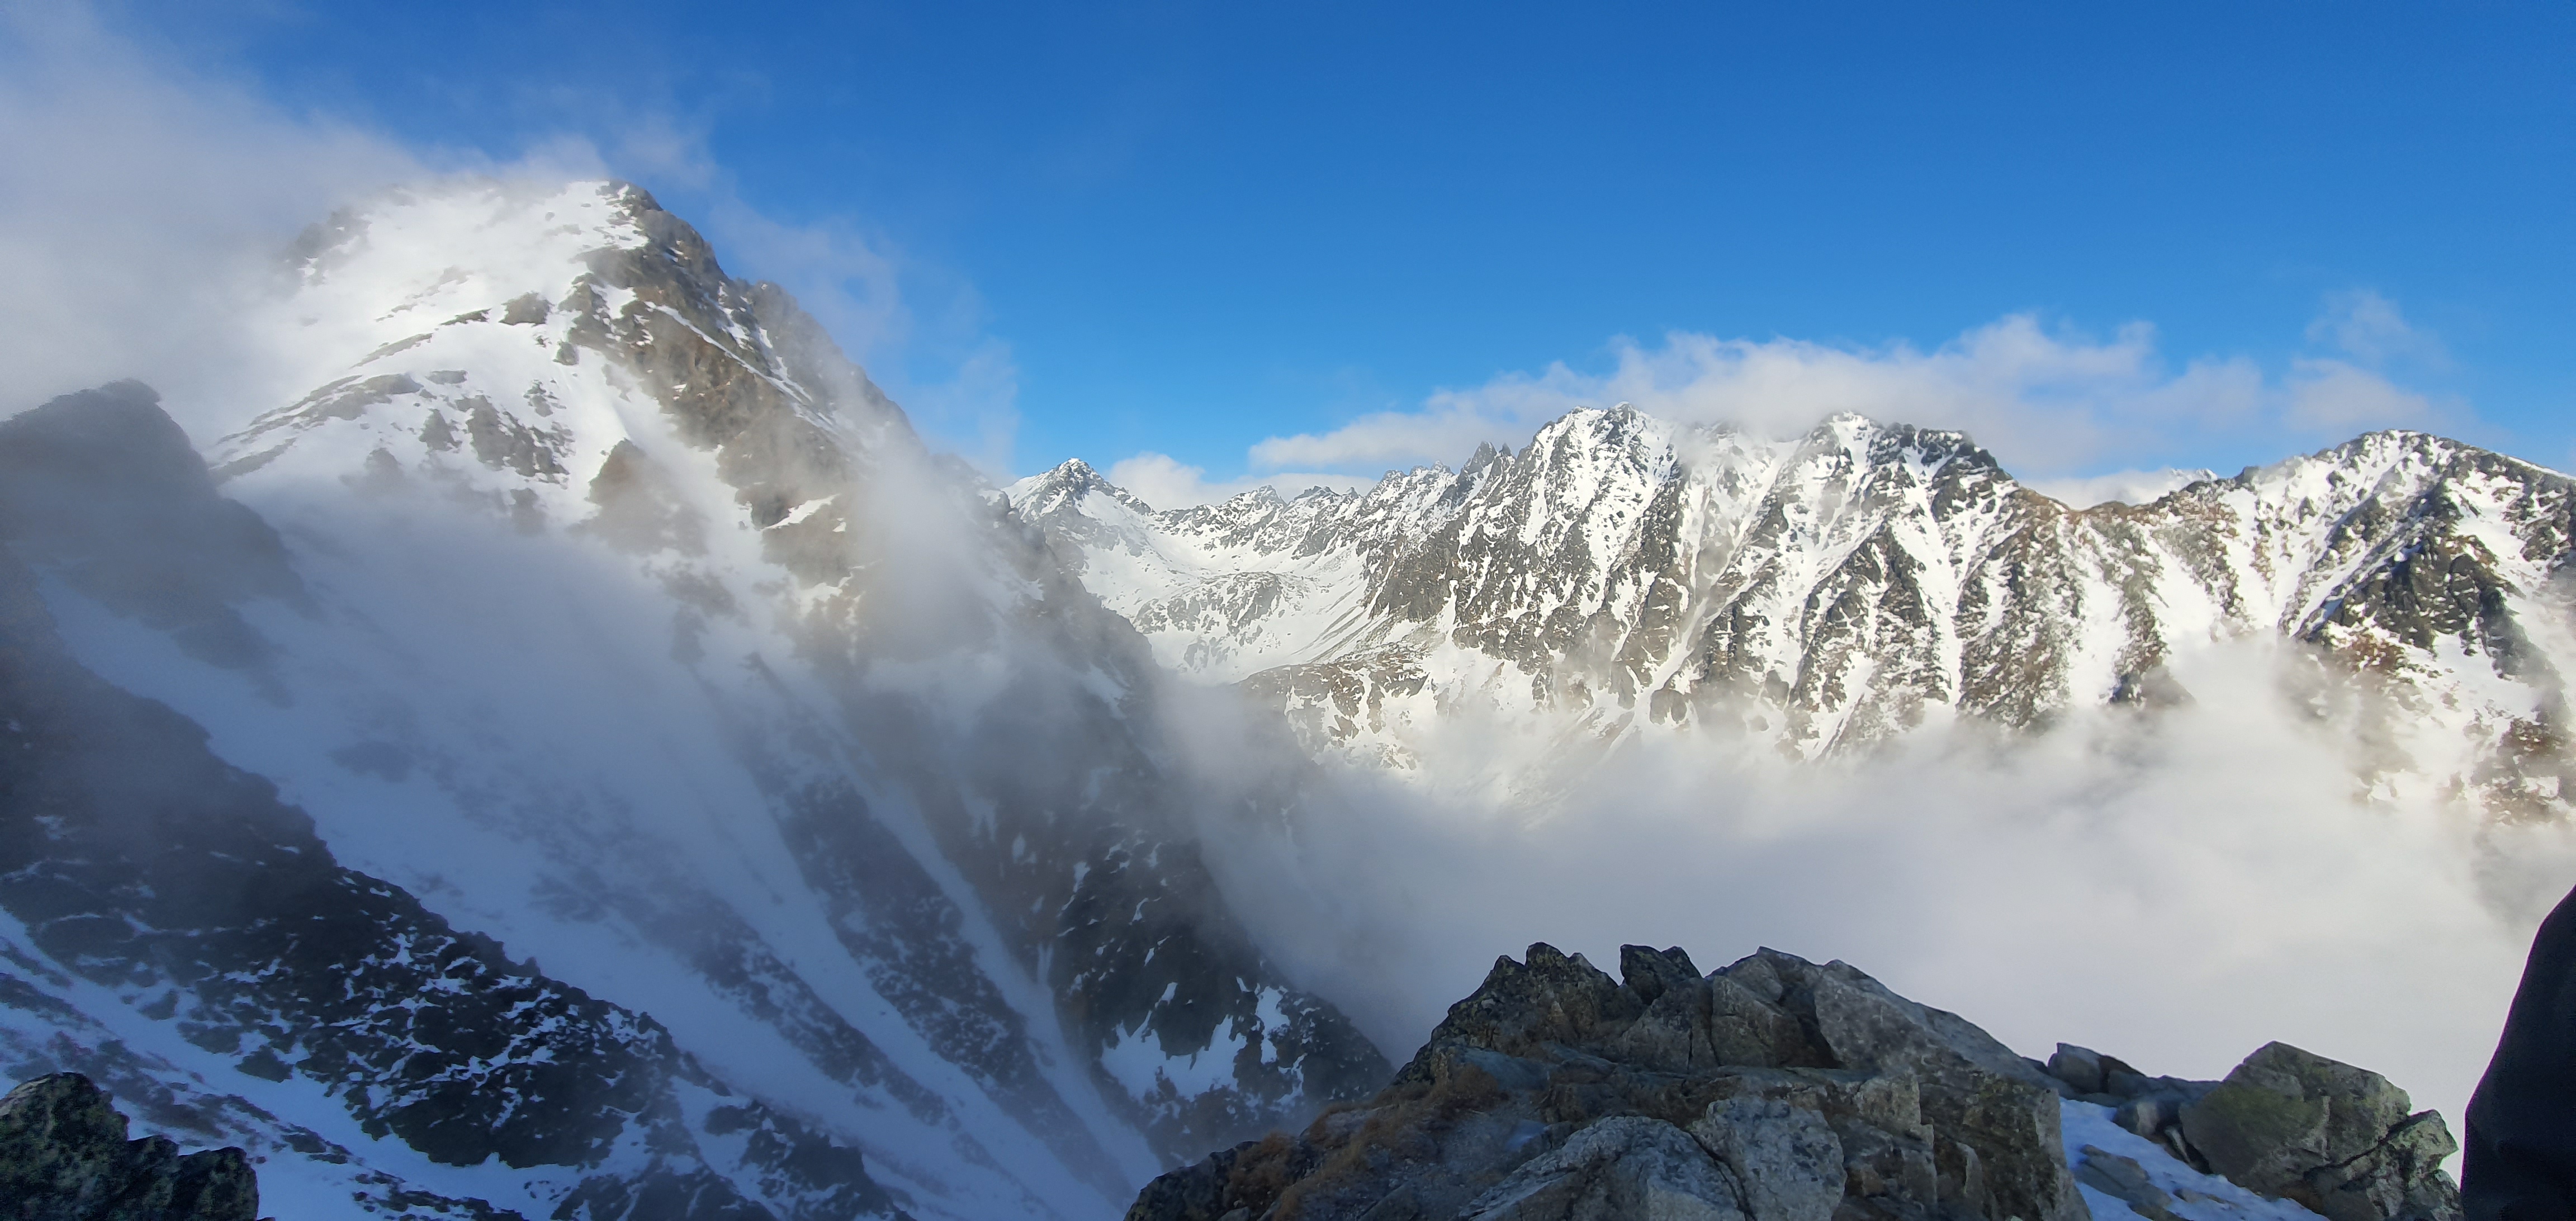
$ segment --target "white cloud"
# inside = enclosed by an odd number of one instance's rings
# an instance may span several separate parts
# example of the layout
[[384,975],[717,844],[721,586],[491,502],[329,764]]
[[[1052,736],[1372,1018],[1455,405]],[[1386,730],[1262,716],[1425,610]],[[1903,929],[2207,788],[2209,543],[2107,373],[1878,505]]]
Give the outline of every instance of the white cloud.
[[2410,324],[2395,303],[2372,289],[2356,289],[2327,295],[2323,312],[2309,326],[2306,333],[2311,342],[2326,344],[2364,364],[2379,365],[2396,358],[2415,358],[2439,365],[2448,355],[2437,337]]
[[[1816,959],[1843,958],[1917,1000],[1958,1012],[2029,1055],[2066,1040],[2120,1055],[2148,1071],[2214,1079],[2274,1038],[2383,1072],[2456,1123],[2504,1014],[2532,927],[2576,875],[2576,839],[2566,827],[2477,828],[2435,787],[2363,802],[2352,780],[2360,738],[2315,718],[2310,663],[2293,645],[2242,639],[2176,658],[2176,675],[2198,700],[2151,716],[2100,708],[2070,712],[2050,733],[1998,737],[1977,726],[1930,727],[1871,756],[1834,764],[1788,765],[1712,730],[1629,739],[1606,765],[1531,776],[1561,727],[1485,722],[1471,698],[1414,738],[1421,766],[1407,778],[1346,769],[1342,799],[1306,802],[1293,829],[1210,818],[1209,854],[1268,949],[1328,991],[1400,1058],[1494,960],[1539,939],[1610,965],[1621,942],[1683,946],[1708,970],[1765,944]],[[1514,776],[1527,804],[1494,800],[1496,774]]]
[[2215,472],[2200,468],[2168,468],[2159,470],[2122,471],[2092,476],[2020,481],[2026,487],[2076,509],[2112,502],[2143,506],[2195,482],[2215,478]]
[[2145,440],[2153,429],[2180,418],[2200,427],[2237,423],[2261,411],[2265,396],[2261,372],[2243,359],[2195,361],[2175,374],[2162,367],[2151,326],[2132,323],[2107,341],[2049,331],[2032,315],[2012,315],[1927,352],[1900,341],[1877,348],[1850,348],[1793,339],[1756,341],[1674,332],[1653,349],[1626,338],[1613,343],[1614,367],[1606,374],[1579,373],[1560,361],[1538,374],[1507,374],[1476,388],[1435,392],[1419,411],[1378,413],[1327,433],[1268,438],[1251,449],[1255,469],[1300,464],[1330,468],[1458,460],[1479,441],[1517,443],[1537,426],[1576,407],[1626,402],[1660,418],[1699,423],[1725,422],[1773,433],[1800,431],[1837,412],[1966,430],[1989,444],[2009,440],[2020,463],[2041,472],[2075,469]]
[[[139,377],[162,390],[165,404],[203,442],[205,433],[302,393],[262,363],[261,346],[240,330],[242,296],[259,290],[283,249],[304,226],[389,186],[461,173],[558,180],[618,175],[643,183],[706,233],[730,272],[781,282],[899,402],[920,404],[923,431],[994,470],[1008,469],[1017,421],[1017,376],[1007,346],[983,334],[971,286],[905,259],[893,244],[847,220],[785,221],[750,203],[706,152],[703,132],[651,111],[619,112],[593,99],[535,98],[565,125],[506,158],[477,149],[416,144],[331,117],[282,109],[248,86],[111,32],[86,4],[0,6],[0,264],[10,268],[12,290],[0,296],[0,354],[12,376],[1,414],[116,378]],[[908,289],[927,289],[928,319]]]
[[2376,372],[2339,359],[2300,360],[2288,389],[2289,418],[2309,428],[2347,432],[2390,427],[2436,427],[2447,423],[2456,412],[2443,409],[2423,395],[2398,387]]
[[1230,481],[1208,481],[1204,467],[1184,464],[1164,453],[1145,451],[1113,463],[1104,477],[1157,510],[1209,505],[1264,486],[1290,497],[1317,486],[1348,492],[1366,485],[1366,480],[1347,475],[1285,472]]
[[1011,470],[1020,416],[1017,405],[1019,371],[1008,344],[998,339],[985,339],[945,380],[914,384],[896,397],[921,431],[957,447],[960,453],[989,477],[1004,481]]
[[1652,347],[1624,338],[1613,341],[1610,371],[1587,374],[1558,361],[1537,373],[1507,373],[1477,387],[1438,390],[1417,409],[1372,413],[1330,431],[1266,438],[1247,452],[1254,471],[1292,466],[1360,471],[1461,460],[1479,441],[1518,445],[1542,424],[1576,408],[1626,402],[1652,415],[1679,422],[1727,423],[1774,435],[1794,434],[1837,412],[1968,432],[2017,474],[2047,482],[2095,471],[2106,464],[2172,452],[2194,441],[2260,434],[2283,446],[2339,440],[2357,428],[2463,422],[2467,412],[2398,386],[2369,363],[2395,355],[2439,356],[2438,340],[2406,323],[2394,304],[2372,292],[2333,296],[2307,334],[2346,352],[2346,357],[2302,357],[2276,378],[2245,356],[2195,358],[2176,369],[2158,352],[2154,327],[2133,322],[2105,340],[2046,327],[2033,314],[2010,315],[1927,351],[1901,341],[1877,347],[1851,347],[1784,338],[1756,341],[1673,331]]
[[1186,465],[1163,453],[1146,451],[1113,463],[1104,476],[1112,483],[1129,491],[1157,510],[1213,503],[1255,485],[1241,482],[1209,484],[1203,467]]
[[0,264],[10,268],[11,289],[0,297],[0,353],[11,369],[10,412],[48,397],[121,377],[142,377],[159,385],[176,406],[249,375],[252,349],[235,330],[238,295],[305,223],[323,218],[335,203],[380,186],[433,173],[429,160],[391,141],[326,118],[289,115],[240,90],[153,59],[101,29],[82,5],[30,6],[0,9],[0,202]]

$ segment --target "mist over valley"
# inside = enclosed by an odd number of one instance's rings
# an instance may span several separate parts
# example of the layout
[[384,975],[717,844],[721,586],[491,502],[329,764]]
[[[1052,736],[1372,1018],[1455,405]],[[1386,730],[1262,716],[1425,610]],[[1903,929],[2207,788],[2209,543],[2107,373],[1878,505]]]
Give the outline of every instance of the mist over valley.
[[1527,444],[1336,490],[1159,510],[1076,462],[1002,488],[941,454],[780,288],[731,278],[700,234],[629,184],[460,178],[382,193],[309,228],[237,323],[302,389],[220,415],[127,380],[55,399],[0,422],[10,728],[0,1044],[16,1077],[79,1071],[162,1128],[249,1151],[265,1214],[853,1217],[1115,1217],[1156,1174],[1376,1092],[1496,957],[1540,940],[1614,962],[1628,940],[1844,959],[2042,1059],[2061,1038],[2204,1079],[2275,1038],[2383,1072],[2453,1116],[2484,1057],[2530,928],[2565,880],[2568,478],[2425,433],[2387,432],[2133,505],[2066,506],[2021,486],[1968,436],[1840,414],[1793,435],[1667,422],[1618,404],[1553,419]]

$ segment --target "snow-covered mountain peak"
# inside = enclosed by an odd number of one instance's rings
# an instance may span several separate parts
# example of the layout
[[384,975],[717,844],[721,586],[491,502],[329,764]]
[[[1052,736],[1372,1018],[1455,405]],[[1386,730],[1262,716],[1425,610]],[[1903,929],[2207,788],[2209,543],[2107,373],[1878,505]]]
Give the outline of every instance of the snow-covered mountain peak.
[[1290,500],[1320,496],[1329,497],[1337,495],[1333,489],[1319,486],[1302,490],[1294,497],[1284,497],[1272,486],[1265,484],[1231,495],[1221,504],[1233,507],[1234,511],[1261,510],[1280,505]]
[[660,210],[647,192],[614,182],[549,183],[492,179],[461,179],[426,187],[391,190],[308,228],[287,252],[293,290],[274,309],[279,346],[307,354],[304,381],[321,383],[390,345],[405,343],[481,310],[530,324],[563,298],[600,252],[640,250],[654,241],[643,218]]
[[594,251],[637,248],[652,240],[643,218],[661,210],[650,194],[631,184],[612,181],[556,182],[467,178],[390,190],[308,227],[287,253],[304,287],[334,284],[344,304],[374,299],[405,312],[415,307],[434,314],[433,293],[447,289],[443,303],[458,304],[499,293],[504,297],[555,286]]
[[1521,455],[1525,458],[1534,453],[1550,455],[1549,462],[1572,466],[1608,461],[1628,463],[1642,469],[1658,469],[1668,465],[1677,430],[1624,404],[1611,409],[1579,408],[1541,427]]
[[[648,550],[703,551],[710,536],[700,523],[748,527],[761,555],[807,585],[831,584],[867,560],[870,538],[852,531],[864,508],[846,485],[865,470],[885,480],[927,467],[908,422],[781,289],[728,277],[700,235],[633,185],[600,181],[559,187],[479,180],[387,195],[310,232],[291,255],[303,273],[294,290],[271,305],[269,333],[301,360],[310,378],[301,397],[249,420],[212,446],[219,478],[329,500],[351,479],[380,494],[429,493],[453,506],[473,503],[523,533],[582,527]],[[931,478],[911,495],[948,495],[943,479]]]
[[[780,289],[728,276],[698,233],[632,186],[474,182],[387,194],[318,228],[290,254],[291,282],[250,321],[301,380],[216,440],[187,492],[250,520],[288,578],[209,595],[226,650],[84,592],[87,569],[45,587],[75,660],[209,728],[206,748],[305,807],[335,859],[554,972],[566,985],[659,1019],[695,1071],[806,1121],[816,1141],[857,1149],[915,1217],[1107,1216],[1166,1159],[1248,1135],[1369,1082],[1385,1065],[1345,1018],[1284,980],[1223,906],[1193,847],[1190,801],[1225,801],[1175,773],[1148,657],[1062,560],[918,442],[904,417]],[[857,1214],[790,1181],[754,1182],[735,1115],[670,1116],[657,1148],[785,1218]],[[636,1185],[628,1167],[545,1169],[505,1182],[409,1170],[447,1195],[505,1197],[525,1215],[546,1215],[586,1175]],[[1075,463],[1055,474],[1063,522],[1151,512]],[[308,1031],[287,1027],[192,1067],[294,1075]],[[30,455],[102,408],[68,401],[1,440]],[[330,1079],[309,1088],[401,1099],[402,1083]],[[207,1021],[185,998],[137,1023]],[[344,966],[321,958],[275,968],[325,981]],[[152,416],[148,390],[111,387],[103,396]],[[359,1163],[409,1164],[398,1140]],[[104,445],[108,467],[137,446]]]
[[1017,481],[1004,490],[1006,499],[1027,514],[1041,515],[1079,504],[1086,497],[1096,494],[1106,496],[1134,513],[1152,513],[1152,508],[1129,492],[1112,484],[1084,461],[1077,458],[1067,460],[1049,471]]

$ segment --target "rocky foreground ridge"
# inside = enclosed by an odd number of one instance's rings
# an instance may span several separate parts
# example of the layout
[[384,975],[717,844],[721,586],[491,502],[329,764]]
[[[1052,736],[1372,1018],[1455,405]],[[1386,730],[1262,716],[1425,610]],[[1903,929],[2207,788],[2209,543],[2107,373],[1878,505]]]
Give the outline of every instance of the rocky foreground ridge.
[[1330,1109],[1303,1131],[1241,1144],[1157,1179],[1136,1200],[1127,1221],[1606,1221],[1611,1218],[1728,1221],[2077,1221],[2120,1206],[2152,1220],[2322,1216],[2333,1221],[2459,1221],[2458,1192],[2439,1164],[2455,1147],[2439,1114],[2411,1113],[2407,1095],[2376,1074],[2277,1043],[2263,1047],[2220,1083],[2147,1076],[2115,1058],[2063,1044],[2046,1064],[2021,1057],[1960,1016],[1913,1003],[1841,961],[1821,964],[1767,949],[1703,976],[1681,949],[1622,948],[1621,981],[1541,943],[1518,962],[1502,957],[1476,992],[1458,1004],[1388,1087],[1367,1100]]
[[167,1136],[154,1135],[128,1140],[128,1120],[86,1076],[63,1072],[28,1081],[0,1099],[0,1204],[13,1221],[251,1221],[259,1212],[257,1181],[243,1150],[229,1147],[183,1154]]

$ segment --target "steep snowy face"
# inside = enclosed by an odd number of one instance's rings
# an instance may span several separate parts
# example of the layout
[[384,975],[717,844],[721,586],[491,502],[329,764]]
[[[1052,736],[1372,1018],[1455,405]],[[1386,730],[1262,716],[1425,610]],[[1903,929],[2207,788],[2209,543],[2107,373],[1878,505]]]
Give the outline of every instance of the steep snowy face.
[[1286,708],[1314,750],[1406,765],[1431,727],[1470,709],[1541,729],[1549,741],[1599,743],[1631,733],[1696,732],[1805,759],[1863,747],[1950,717],[2032,728],[2068,707],[2187,699],[2169,668],[2182,651],[2263,634],[2315,650],[2318,714],[2347,718],[2366,744],[2355,763],[2369,786],[2461,787],[2500,815],[2564,810],[2568,746],[2555,724],[2569,629],[2570,481],[2559,474],[2420,433],[2384,433],[2227,480],[2202,480],[2144,507],[2110,503],[2077,512],[2020,487],[1964,435],[1839,416],[1789,440],[1666,424],[1625,408],[1577,411],[1548,425],[1518,454],[1482,449],[1456,473],[1433,467],[1392,475],[1364,494],[1247,495],[1214,507],[1154,513],[1107,485],[1053,471],[1010,492],[1107,605],[1130,618],[1165,663],[1211,682],[1237,682]]
[[[766,554],[816,584],[839,576],[817,536],[849,533],[851,475],[889,462],[919,465],[920,449],[900,413],[777,288],[727,278],[701,237],[634,188],[494,186],[475,191],[396,197],[307,231],[296,247],[297,289],[274,307],[269,329],[289,352],[307,356],[303,399],[262,414],[216,444],[216,474],[246,494],[308,482],[316,472],[359,473],[384,487],[407,478],[435,480],[451,495],[489,499],[522,530],[595,518],[603,539],[632,551],[705,552],[704,523],[746,515]],[[679,455],[650,453],[648,442],[697,456],[696,471],[665,470]],[[686,493],[717,491],[732,505],[686,503]],[[296,460],[262,477],[260,471],[292,452]]]
[[[257,308],[301,390],[211,443],[209,489],[140,502],[174,521],[247,515],[260,578],[206,582],[173,613],[151,582],[177,562],[67,515],[19,514],[10,527],[74,664],[199,724],[220,763],[275,783],[338,863],[488,945],[477,961],[610,1006],[668,1042],[653,1071],[687,1084],[659,1144],[780,1150],[759,1125],[860,1152],[892,1204],[920,1217],[1107,1216],[1157,1169],[1374,1083],[1385,1063],[1338,1013],[1284,981],[1227,913],[1187,834],[1194,805],[1253,801],[1174,765],[1148,651],[1019,522],[925,452],[898,411],[777,288],[729,278],[699,236],[632,186],[483,184],[393,194],[317,226],[295,247],[290,288]],[[468,1171],[361,1106],[433,1105],[320,1054],[323,1018],[285,1015],[212,1052],[163,1038],[170,1078],[217,1096],[242,1072],[354,1125],[288,1116],[421,1191],[537,1212],[566,1209],[582,1173]],[[11,952],[60,977],[79,1021],[6,1009],[24,1049],[80,1045],[74,1029],[188,1030],[211,1022],[204,992],[81,992],[87,967],[32,930]],[[853,1199],[710,1152],[701,1161],[774,1216],[823,1215]],[[63,403],[9,438],[24,454],[78,449],[98,413]],[[351,967],[317,945],[262,968],[316,992]],[[10,466],[13,503],[79,502],[82,489],[42,485],[48,457]],[[528,1102],[539,1109],[633,1108],[597,1091]],[[443,983],[409,1008],[475,986]]]

